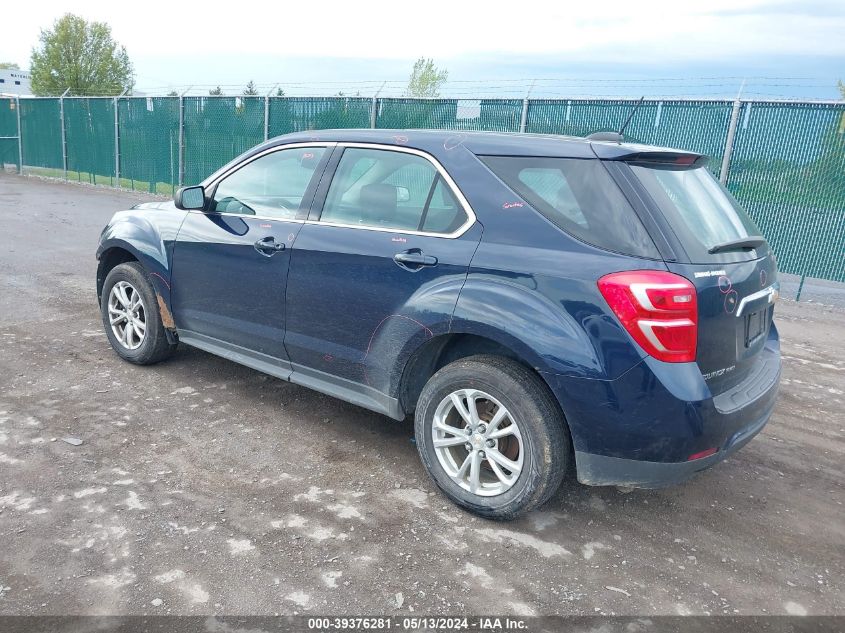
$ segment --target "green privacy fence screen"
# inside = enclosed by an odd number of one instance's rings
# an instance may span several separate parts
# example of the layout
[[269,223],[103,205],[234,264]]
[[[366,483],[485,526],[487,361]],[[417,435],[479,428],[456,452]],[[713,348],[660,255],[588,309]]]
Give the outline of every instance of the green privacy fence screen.
[[729,188],[750,213],[772,244],[782,271],[845,282],[845,104],[819,105],[745,102],[741,108],[727,182]]
[[19,167],[20,163],[18,129],[18,117],[17,102],[13,99],[0,99],[0,166],[8,164]]
[[153,192],[171,193],[178,185],[179,153],[179,100],[166,97],[152,97],[141,99],[122,99],[118,101],[118,119],[119,141],[118,147],[120,179],[121,186]]
[[29,165],[39,167],[46,171],[46,175],[61,175],[63,167],[62,129],[60,107],[60,102],[56,99],[20,99],[19,103],[21,117],[22,161],[24,168]]
[[[525,132],[582,136],[597,131],[616,130],[632,110],[634,99],[415,99],[344,97],[208,97],[43,98],[0,99],[0,161],[11,166],[21,162],[25,172],[169,194],[179,185],[199,182],[219,167],[264,139],[291,132],[333,128],[423,128]],[[782,271],[845,282],[845,102],[738,101],[724,100],[648,100],[639,105],[625,132],[627,140],[697,151],[711,156],[710,167],[747,209],[773,245]]]
[[114,101],[109,99],[89,98],[84,99],[64,99],[64,121],[67,161],[67,169],[76,175],[78,180],[86,180],[91,183],[115,185],[115,134]]
[[305,131],[315,129],[348,128],[369,128],[371,123],[372,100],[367,98],[272,98],[268,102],[268,136],[272,137],[293,132]]

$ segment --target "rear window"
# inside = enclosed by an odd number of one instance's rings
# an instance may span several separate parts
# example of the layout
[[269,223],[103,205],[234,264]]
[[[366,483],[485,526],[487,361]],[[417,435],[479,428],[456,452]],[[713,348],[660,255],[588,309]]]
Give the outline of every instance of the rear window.
[[632,164],[631,168],[657,205],[686,250],[692,263],[707,263],[727,258],[735,261],[738,257],[755,258],[754,251],[734,250],[727,254],[709,254],[708,249],[733,240],[762,235],[759,229],[731,195],[710,173],[705,167],[687,168],[670,165],[644,164]]
[[560,228],[580,240],[604,249],[645,258],[659,259],[660,255],[638,216],[599,160],[532,157],[481,156],[481,160],[504,182],[535,209]]

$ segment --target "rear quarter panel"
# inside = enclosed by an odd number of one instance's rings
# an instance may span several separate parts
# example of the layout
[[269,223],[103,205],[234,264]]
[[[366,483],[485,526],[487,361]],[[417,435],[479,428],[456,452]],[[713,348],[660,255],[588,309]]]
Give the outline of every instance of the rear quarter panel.
[[459,167],[453,175],[485,228],[454,313],[451,331],[486,336],[511,348],[539,371],[597,379],[613,379],[640,362],[644,355],[621,327],[599,292],[596,282],[602,276],[614,271],[641,269],[666,270],[664,262],[611,253],[577,240],[551,223],[509,188],[467,150],[464,156],[454,160]]

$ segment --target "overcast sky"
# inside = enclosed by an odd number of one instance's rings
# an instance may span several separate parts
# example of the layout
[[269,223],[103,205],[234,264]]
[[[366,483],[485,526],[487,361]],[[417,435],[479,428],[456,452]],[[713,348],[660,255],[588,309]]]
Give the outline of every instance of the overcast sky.
[[385,90],[399,91],[415,58],[425,54],[450,70],[451,93],[469,96],[479,90],[517,94],[539,77],[534,94],[564,96],[568,91],[584,94],[734,94],[745,77],[748,91],[762,95],[836,97],[835,80],[845,76],[845,2],[841,0],[808,0],[800,3],[775,0],[708,0],[704,2],[653,1],[547,2],[520,0],[474,2],[318,1],[204,3],[195,7],[180,1],[119,3],[109,0],[77,3],[41,0],[14,2],[6,13],[0,40],[0,61],[13,61],[25,68],[40,31],[69,9],[87,19],[107,21],[135,64],[137,89],[154,92],[191,85],[202,91],[206,85],[240,86],[251,79],[263,87],[284,82],[289,93],[306,93],[305,82],[324,93],[340,89],[370,94],[385,80],[395,80]]

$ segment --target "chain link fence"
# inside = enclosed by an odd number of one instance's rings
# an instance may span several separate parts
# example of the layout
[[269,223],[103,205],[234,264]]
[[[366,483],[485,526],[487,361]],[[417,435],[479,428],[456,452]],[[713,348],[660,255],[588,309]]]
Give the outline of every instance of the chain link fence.
[[[289,132],[336,128],[425,128],[525,132],[582,136],[598,131],[616,130],[637,102],[629,99],[406,99],[402,98],[209,96],[205,97],[40,98],[0,99],[0,162],[29,173],[166,194],[183,184],[194,184],[239,154],[263,140]],[[646,100],[638,107],[625,132],[626,140],[691,150],[711,156],[710,170],[725,183],[752,216],[772,244],[783,272],[845,282],[845,102],[740,101],[703,99],[699,100]]]

